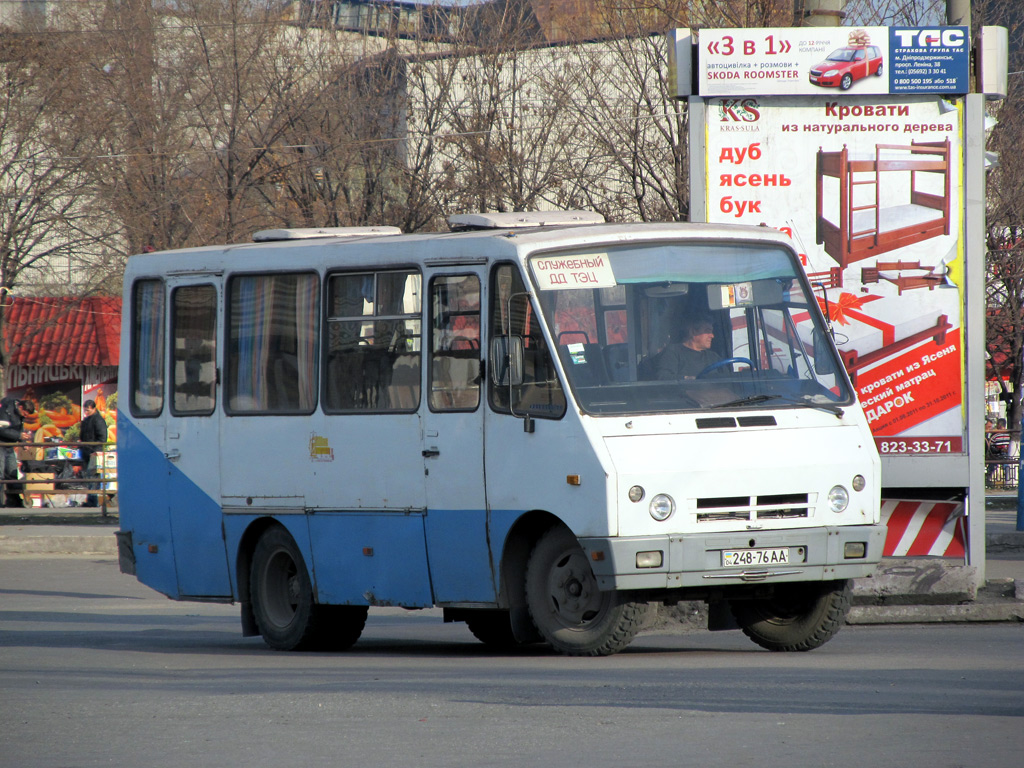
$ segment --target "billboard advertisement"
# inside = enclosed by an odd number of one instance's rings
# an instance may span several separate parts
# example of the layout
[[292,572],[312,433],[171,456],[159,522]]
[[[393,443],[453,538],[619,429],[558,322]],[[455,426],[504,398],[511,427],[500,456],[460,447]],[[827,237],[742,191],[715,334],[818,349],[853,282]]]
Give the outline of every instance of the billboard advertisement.
[[805,95],[824,96],[832,92],[853,95],[921,94],[928,93],[963,94],[969,91],[969,31],[967,27],[912,27],[808,28],[783,28],[700,30],[698,47],[699,92],[703,97],[748,95]]
[[882,456],[956,454],[965,452],[964,379],[961,310],[963,303],[963,161],[962,116],[958,103],[937,97],[912,96],[859,98],[820,96],[706,98],[706,215],[709,222],[765,225],[789,232],[797,245],[823,310],[831,320],[840,352],[854,382]]

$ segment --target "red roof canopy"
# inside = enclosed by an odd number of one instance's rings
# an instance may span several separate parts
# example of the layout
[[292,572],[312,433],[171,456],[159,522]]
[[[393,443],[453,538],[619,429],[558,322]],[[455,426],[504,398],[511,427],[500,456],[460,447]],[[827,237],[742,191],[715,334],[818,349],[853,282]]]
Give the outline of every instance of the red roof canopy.
[[9,353],[9,363],[23,366],[56,365],[117,366],[119,361],[121,302],[120,297],[44,297],[32,298],[12,297],[6,309],[2,331]]

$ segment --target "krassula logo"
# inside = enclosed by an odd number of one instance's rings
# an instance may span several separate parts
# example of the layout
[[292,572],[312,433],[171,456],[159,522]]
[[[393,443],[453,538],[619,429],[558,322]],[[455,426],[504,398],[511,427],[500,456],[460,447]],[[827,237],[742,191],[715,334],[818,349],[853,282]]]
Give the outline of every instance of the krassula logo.
[[757,122],[760,117],[759,105],[757,99],[751,98],[743,99],[723,99],[719,105],[719,113],[721,122],[741,122],[748,123]]

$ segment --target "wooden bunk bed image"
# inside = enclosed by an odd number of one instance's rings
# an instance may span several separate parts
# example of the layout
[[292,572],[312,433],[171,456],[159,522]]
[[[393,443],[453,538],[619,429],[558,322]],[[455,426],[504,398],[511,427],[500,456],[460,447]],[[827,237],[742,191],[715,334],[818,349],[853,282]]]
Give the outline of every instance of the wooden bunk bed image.
[[[863,158],[852,156],[846,146],[835,152],[818,151],[816,167],[816,241],[844,269],[852,263],[938,236],[950,234],[951,194],[950,141],[912,142],[908,145],[876,144],[874,155]],[[886,174],[904,172],[910,173],[910,200],[907,204],[883,207],[881,199]],[[838,225],[826,215],[824,209],[825,177],[837,178],[839,187]],[[942,174],[942,194],[919,190],[919,174]]]

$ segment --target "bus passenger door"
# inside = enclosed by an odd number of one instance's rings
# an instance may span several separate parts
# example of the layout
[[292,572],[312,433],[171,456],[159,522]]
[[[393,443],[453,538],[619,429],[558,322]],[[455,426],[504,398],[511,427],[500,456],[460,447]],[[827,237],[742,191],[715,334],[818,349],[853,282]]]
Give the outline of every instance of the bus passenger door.
[[483,443],[481,292],[484,271],[468,264],[428,276],[428,337],[426,343],[426,395],[423,410],[423,459],[426,485],[427,511],[425,521],[428,559],[436,603],[491,603],[497,598],[489,550],[488,515],[484,490]]
[[166,423],[164,453],[168,460],[169,481],[163,503],[168,504],[179,591],[182,597],[229,597],[231,591],[220,504],[220,409],[217,396],[218,288],[210,283],[183,284],[171,282],[170,287],[170,341],[169,396],[165,412]]

